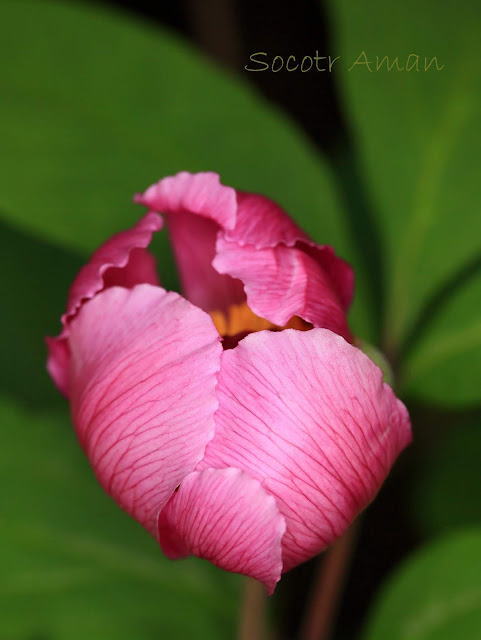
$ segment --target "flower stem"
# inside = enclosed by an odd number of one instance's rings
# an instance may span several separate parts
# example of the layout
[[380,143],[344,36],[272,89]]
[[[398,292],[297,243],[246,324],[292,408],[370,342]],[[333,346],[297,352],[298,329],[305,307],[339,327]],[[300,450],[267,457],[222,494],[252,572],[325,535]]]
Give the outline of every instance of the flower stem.
[[346,573],[354,546],[354,542],[358,525],[354,523],[345,533],[330,549],[325,552],[324,557],[320,561],[311,596],[307,606],[306,613],[299,637],[303,640],[326,640],[330,638],[337,611]]
[[264,640],[266,636],[266,598],[264,586],[258,581],[251,578],[247,578],[245,583],[244,596],[243,600],[239,630],[239,640]]

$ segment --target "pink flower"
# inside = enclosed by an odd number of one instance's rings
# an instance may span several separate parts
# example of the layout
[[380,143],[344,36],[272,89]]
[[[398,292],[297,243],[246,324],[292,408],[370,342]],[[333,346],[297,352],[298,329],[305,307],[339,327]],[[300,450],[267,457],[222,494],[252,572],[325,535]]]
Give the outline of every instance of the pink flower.
[[[61,335],[49,339],[48,370],[61,391],[68,396],[77,435],[103,488],[153,535],[170,559],[196,554],[225,569],[255,577],[272,593],[282,573],[315,555],[343,533],[357,514],[373,499],[398,454],[411,440],[410,420],[404,406],[382,380],[382,371],[353,344],[345,316],[353,293],[352,269],[328,247],[315,244],[269,199],[222,186],[216,173],[181,174],[161,180],[135,199],[151,209],[134,228],[114,236],[94,253],[71,287]],[[163,226],[158,212],[164,213],[175,254],[185,297],[161,288],[148,247],[152,234]]]

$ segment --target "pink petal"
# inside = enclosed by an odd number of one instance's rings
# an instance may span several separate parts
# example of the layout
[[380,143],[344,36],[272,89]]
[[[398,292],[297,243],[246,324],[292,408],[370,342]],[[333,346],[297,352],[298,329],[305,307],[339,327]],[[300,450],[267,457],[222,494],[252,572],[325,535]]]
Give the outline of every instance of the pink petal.
[[315,259],[296,247],[288,247],[282,244],[271,248],[257,249],[252,246],[241,246],[234,242],[229,242],[220,236],[217,242],[217,255],[213,264],[220,273],[227,273],[243,281],[249,307],[259,316],[267,319],[274,324],[284,326],[294,316],[298,316],[317,327],[328,328],[351,341],[351,337],[344,310],[326,271],[319,266]]
[[66,312],[62,317],[63,330],[58,337],[46,339],[49,352],[47,369],[60,391],[66,395],[68,394],[69,382],[68,370],[69,354],[66,340],[69,332],[68,325],[85,301],[90,299],[103,289],[117,285],[129,288],[141,283],[159,284],[154,257],[145,249],[151,242],[152,234],[162,228],[162,219],[156,213],[148,213],[132,229],[115,234],[98,249],[80,271],[73,282],[69,292]]
[[219,470],[213,469],[192,473],[186,477],[161,514],[159,520],[159,540],[164,553],[172,558],[184,557],[190,553],[206,559],[225,570],[250,576],[264,582],[269,596],[273,592],[282,572],[281,540],[285,530],[285,523],[274,498],[263,489],[260,483],[238,469],[228,468]]
[[158,285],[159,281],[156,272],[155,259],[144,250],[151,242],[152,234],[162,228],[162,218],[154,213],[148,213],[131,229],[115,234],[94,252],[88,263],[80,270],[71,287],[68,298],[66,318],[72,317],[84,302],[106,287],[115,285],[129,287],[143,283]]
[[215,241],[219,229],[231,229],[235,226],[237,206],[235,189],[221,185],[218,174],[209,172],[194,174],[182,172],[174,176],[165,178],[148,188],[144,194],[135,195],[135,201],[166,215],[168,228],[178,268],[184,294],[193,303],[205,310],[221,309],[226,311],[229,306],[245,299],[241,283],[226,275],[220,275],[211,267],[215,252]]
[[268,198],[262,195],[237,191],[237,215],[235,227],[225,232],[225,239],[231,242],[236,242],[242,245],[251,245],[257,248],[273,247],[281,243],[292,247],[299,241],[312,242],[305,232],[295,223],[281,207]]
[[218,405],[215,389],[222,348],[210,317],[178,295],[150,285],[139,285],[131,289],[114,287],[101,292],[84,305],[70,326],[69,345],[71,353],[71,406],[73,419],[79,439],[101,484],[119,505],[156,537],[158,514],[182,479],[192,471],[203,456],[206,445],[214,434],[214,413]]
[[409,416],[404,406],[382,380],[382,372],[367,356],[340,337],[324,328],[306,332],[287,330],[277,333],[265,331],[249,335],[234,349],[223,352],[217,393],[220,404],[216,416],[216,433],[197,469],[237,467],[259,480],[267,491],[273,494],[288,526],[283,541],[284,571],[318,553],[343,533],[355,517],[375,496],[398,454],[411,440]]
[[211,220],[197,216],[191,213],[180,213],[167,216],[167,223],[177,265],[183,293],[188,300],[206,311],[216,310],[227,311],[230,305],[237,304],[245,300],[245,296],[242,283],[228,275],[221,275],[213,268],[212,264],[215,254],[215,244],[218,231],[218,225]]

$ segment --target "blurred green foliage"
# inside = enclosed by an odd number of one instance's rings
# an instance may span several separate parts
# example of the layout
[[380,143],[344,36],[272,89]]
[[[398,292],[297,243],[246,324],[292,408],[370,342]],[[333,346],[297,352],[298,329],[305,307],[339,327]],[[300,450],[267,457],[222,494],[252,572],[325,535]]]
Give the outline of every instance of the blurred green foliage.
[[364,640],[452,640],[456,638],[464,640],[479,640],[481,625],[481,574],[479,570],[481,562],[481,526],[452,534],[428,545],[414,555],[392,577],[381,593],[374,612],[361,639]]
[[[0,181],[0,282],[3,299],[0,327],[1,383],[0,514],[0,639],[72,640],[95,637],[137,640],[164,637],[212,639],[234,637],[239,580],[195,559],[173,565],[165,560],[153,541],[100,491],[76,441],[63,404],[45,372],[44,334],[56,334],[69,283],[90,252],[111,234],[133,223],[142,211],[130,202],[133,194],[163,176],[182,170],[217,170],[226,184],[274,197],[318,242],[330,244],[356,268],[358,283],[351,323],[356,334],[373,341],[376,321],[370,302],[381,294],[368,277],[368,256],[353,240],[352,220],[363,216],[353,185],[334,178],[335,165],[320,157],[288,119],[257,96],[245,83],[218,70],[174,35],[93,4],[4,0],[0,6],[0,138],[2,142]],[[406,397],[442,405],[475,406],[481,403],[481,233],[479,173],[481,85],[479,5],[465,1],[442,8],[432,0],[391,5],[375,0],[360,4],[332,0],[329,5],[340,62],[336,67],[345,113],[357,146],[357,161],[380,237],[384,293],[383,342]],[[413,475],[413,523],[428,539],[449,528],[453,535],[415,555],[390,581],[371,614],[365,640],[478,640],[480,624],[480,572],[481,536],[477,529],[455,535],[456,527],[480,522],[478,454],[481,438],[479,420],[448,432]],[[442,72],[346,70],[364,50],[368,59],[399,56],[401,67],[410,53],[438,57]],[[163,284],[170,289],[178,284],[165,232],[153,241]]]
[[191,559],[173,565],[163,556],[154,540],[110,500],[99,487],[74,436],[65,410],[29,412],[5,397],[0,397],[0,423],[2,427],[2,446],[0,450],[0,599],[1,603],[0,638],[10,640],[36,637],[71,640],[94,638],[105,640],[153,640],[178,637],[212,640],[233,636],[238,597],[239,577],[223,572],[203,561]]
[[416,456],[417,463],[412,475],[410,486],[410,498],[413,520],[421,533],[427,537],[446,532],[460,526],[481,525],[481,424],[479,416],[452,417],[453,424],[448,426],[437,424],[439,431],[426,442],[422,452]]

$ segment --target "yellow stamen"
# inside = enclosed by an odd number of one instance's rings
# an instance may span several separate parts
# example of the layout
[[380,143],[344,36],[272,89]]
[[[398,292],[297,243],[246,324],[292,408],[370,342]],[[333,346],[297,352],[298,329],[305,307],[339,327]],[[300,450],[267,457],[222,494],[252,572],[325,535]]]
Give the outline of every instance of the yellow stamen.
[[229,306],[227,313],[217,310],[210,312],[210,314],[218,331],[221,336],[234,336],[241,333],[248,332],[255,332],[268,329],[271,330],[280,330],[290,328],[301,330],[308,330],[313,326],[297,316],[293,316],[285,326],[281,327],[272,323],[265,319],[258,316],[248,307],[247,303],[242,304]]

